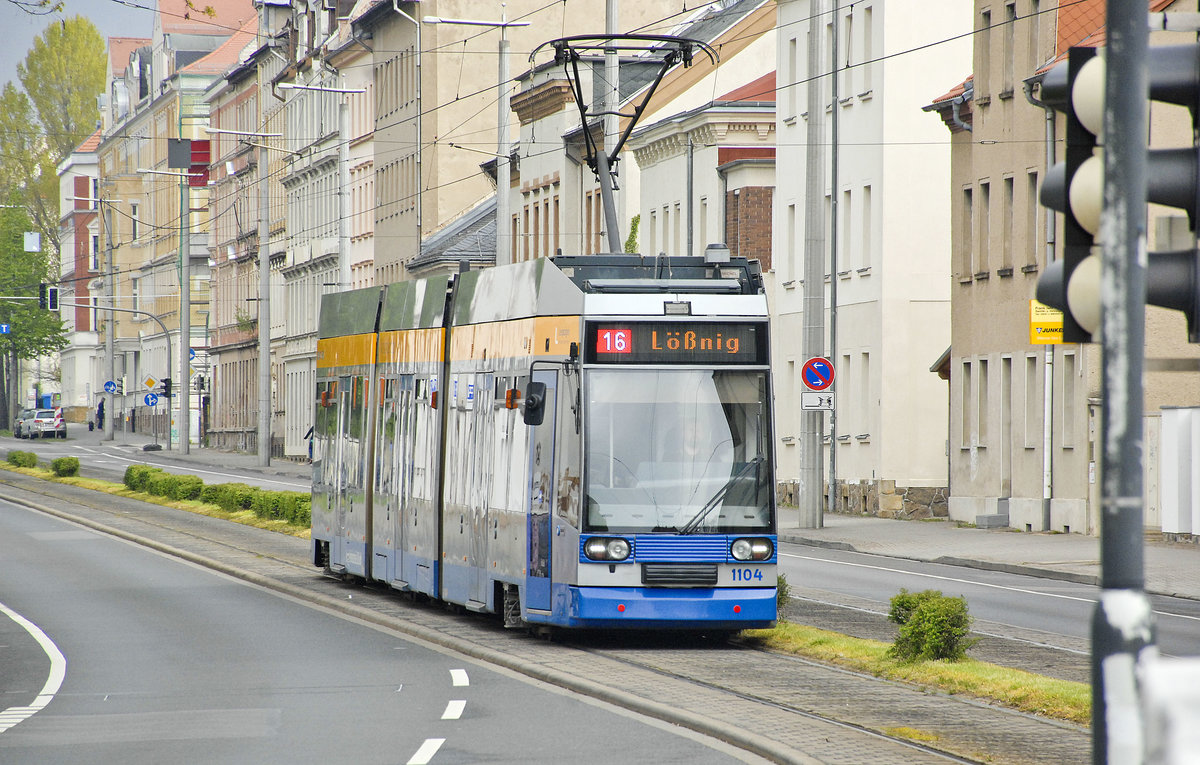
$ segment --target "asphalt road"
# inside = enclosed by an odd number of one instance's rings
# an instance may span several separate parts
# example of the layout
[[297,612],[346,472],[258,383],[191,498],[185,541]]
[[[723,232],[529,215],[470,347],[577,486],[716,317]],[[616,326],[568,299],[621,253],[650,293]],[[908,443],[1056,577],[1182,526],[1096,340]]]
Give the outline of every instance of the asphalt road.
[[715,763],[757,761],[703,737],[431,647],[410,638],[0,500],[0,556],[5,574],[0,580],[0,641],[0,761],[7,763],[256,763],[269,762],[450,763],[610,762]]
[[[886,614],[892,597],[904,588],[912,592],[930,589],[939,590],[948,596],[965,596],[972,616],[989,627],[1011,627],[1049,646],[1076,651],[1090,641],[1090,623],[1099,589],[1093,586],[1007,573],[786,544],[780,547],[780,567],[793,585],[862,601],[862,606]],[[1152,595],[1157,625],[1159,649],[1167,656],[1200,656],[1200,601]]]

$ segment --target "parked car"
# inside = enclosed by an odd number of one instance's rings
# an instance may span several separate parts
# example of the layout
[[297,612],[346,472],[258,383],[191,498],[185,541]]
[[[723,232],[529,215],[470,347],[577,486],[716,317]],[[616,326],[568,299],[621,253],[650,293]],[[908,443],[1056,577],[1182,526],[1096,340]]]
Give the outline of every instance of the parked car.
[[66,424],[60,409],[40,409],[36,410],[30,432],[31,436],[35,436],[40,438],[53,437],[66,438]]
[[32,425],[36,411],[32,409],[26,409],[21,412],[14,424],[14,436],[18,438],[29,438]]

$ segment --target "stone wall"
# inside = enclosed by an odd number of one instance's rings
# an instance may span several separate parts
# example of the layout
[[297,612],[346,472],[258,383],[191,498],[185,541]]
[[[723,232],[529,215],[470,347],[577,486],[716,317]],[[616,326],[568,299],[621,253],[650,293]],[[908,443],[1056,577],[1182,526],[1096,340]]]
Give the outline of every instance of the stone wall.
[[[909,487],[897,486],[894,480],[879,480],[871,482],[849,483],[841,482],[837,484],[838,496],[835,506],[835,512],[912,520],[937,517],[948,517],[947,489],[943,487]],[[798,484],[792,480],[778,483],[777,500],[781,505],[798,506]],[[826,508],[828,501],[827,490],[822,492]]]

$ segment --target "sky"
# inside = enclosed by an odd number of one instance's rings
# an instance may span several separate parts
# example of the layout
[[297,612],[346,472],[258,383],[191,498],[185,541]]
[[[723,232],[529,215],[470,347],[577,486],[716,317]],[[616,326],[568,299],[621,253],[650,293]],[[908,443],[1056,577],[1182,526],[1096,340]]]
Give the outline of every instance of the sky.
[[78,15],[86,17],[98,28],[102,37],[119,36],[150,38],[153,30],[153,8],[157,5],[154,0],[62,0],[63,10],[47,15],[30,15],[9,0],[0,0],[0,28],[4,29],[8,42],[0,47],[0,87],[9,81],[20,88],[17,78],[17,65],[23,62],[35,39],[52,23]]

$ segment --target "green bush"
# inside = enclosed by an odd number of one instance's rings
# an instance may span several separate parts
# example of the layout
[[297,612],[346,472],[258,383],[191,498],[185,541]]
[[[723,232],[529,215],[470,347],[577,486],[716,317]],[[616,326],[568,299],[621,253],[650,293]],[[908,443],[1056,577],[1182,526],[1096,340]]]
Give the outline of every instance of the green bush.
[[168,498],[173,498],[179,483],[180,477],[177,475],[158,470],[148,478],[144,491],[152,495]]
[[62,457],[53,460],[51,463],[51,469],[56,476],[65,477],[78,475],[80,464],[78,458],[72,457]]
[[934,660],[959,660],[965,657],[967,650],[978,641],[968,638],[971,622],[965,597],[945,597],[940,591],[928,590],[913,594],[902,588],[900,593],[892,598],[889,619],[899,625],[898,634],[889,652],[893,657],[903,661]]
[[9,451],[6,458],[9,463],[17,467],[33,468],[37,467],[38,459],[35,453],[17,450]]
[[162,472],[161,469],[143,464],[131,464],[126,468],[123,479],[123,482],[128,489],[135,491],[145,491],[148,481],[153,474]]
[[170,498],[178,500],[194,500],[199,498],[204,487],[203,481],[199,477],[190,475],[180,475]]

